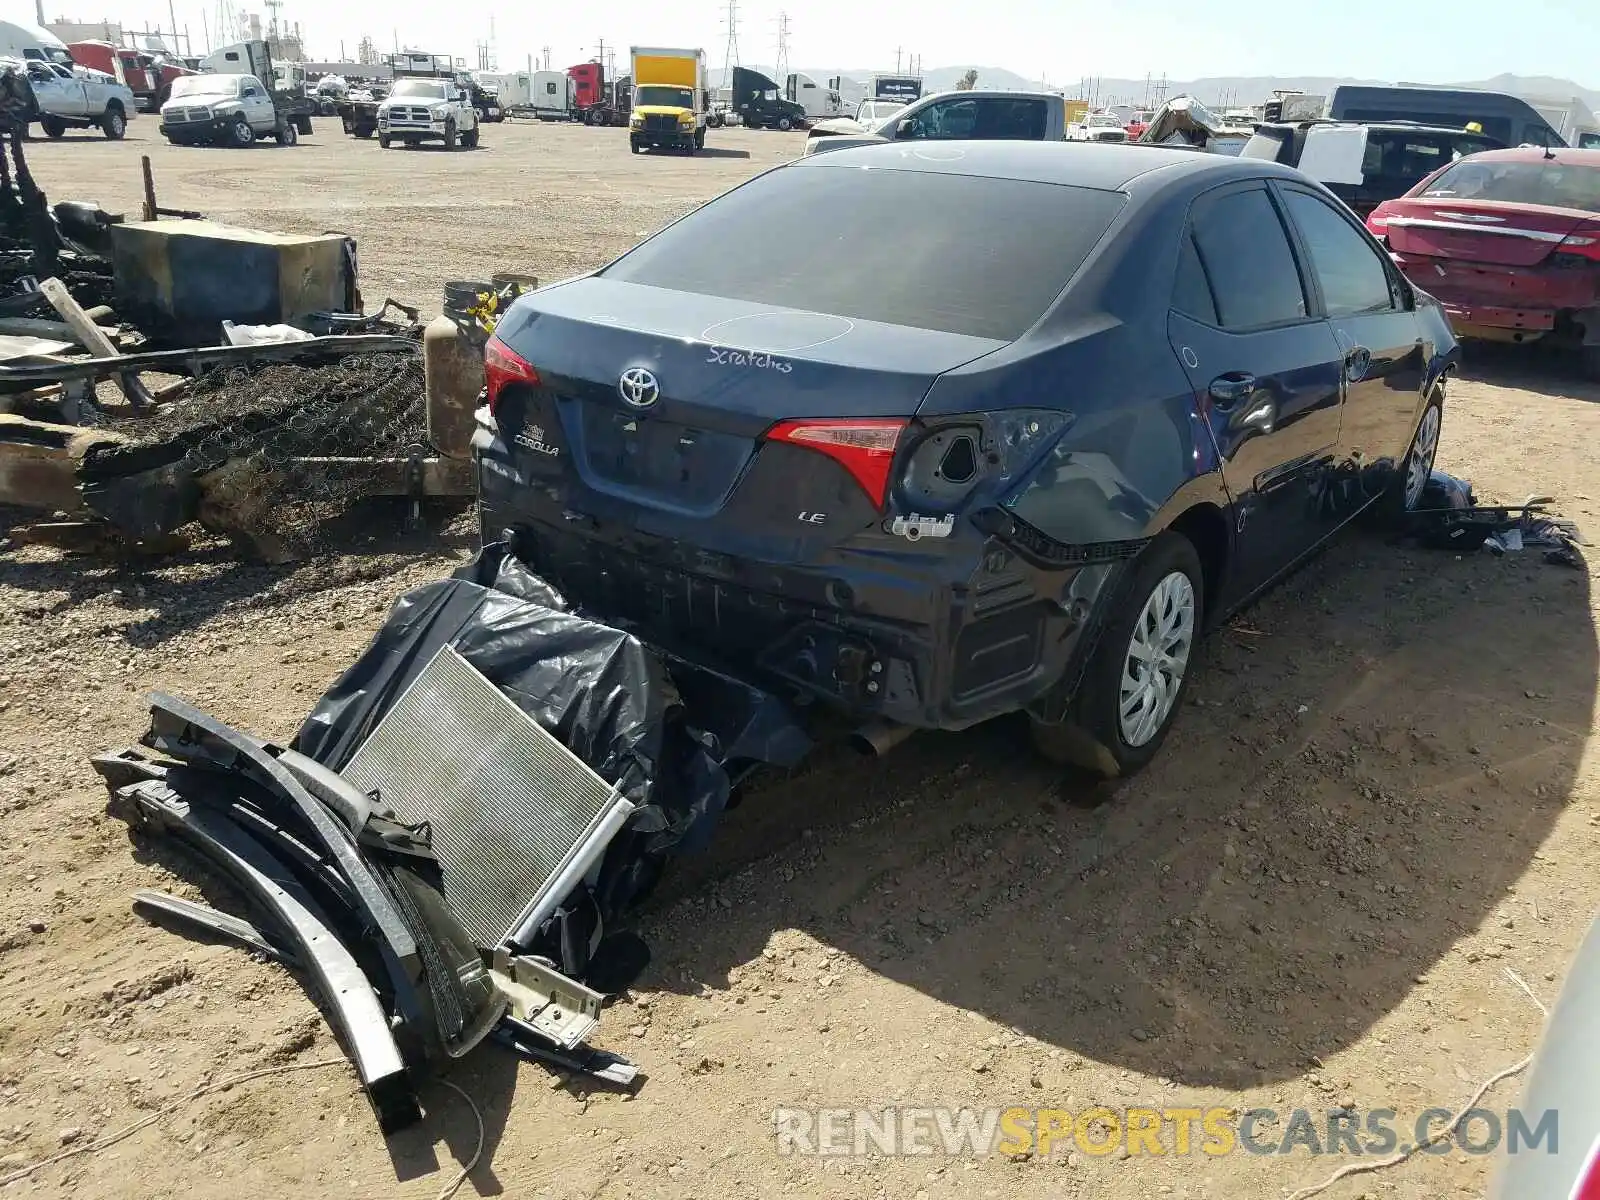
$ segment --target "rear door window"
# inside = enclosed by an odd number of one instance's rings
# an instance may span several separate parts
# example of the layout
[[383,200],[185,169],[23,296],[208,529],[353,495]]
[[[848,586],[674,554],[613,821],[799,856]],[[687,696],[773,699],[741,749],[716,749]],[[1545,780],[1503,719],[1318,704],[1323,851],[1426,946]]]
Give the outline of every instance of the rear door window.
[[1305,246],[1329,317],[1342,317],[1393,309],[1395,301],[1394,287],[1388,268],[1368,240],[1333,206],[1306,191],[1284,189],[1284,202]]
[[1302,283],[1285,229],[1264,186],[1209,194],[1198,199],[1191,210],[1191,225],[1196,252],[1210,284],[1220,327],[1232,330],[1245,330],[1306,319],[1308,308]]
[[[1004,340],[1014,340],[1041,318],[1105,233],[1127,200],[1123,192],[931,171],[870,170],[828,164],[830,155],[762,175],[703,207],[641,244],[601,273],[614,280],[774,306]],[[822,227],[815,222],[818,213],[829,214]]]

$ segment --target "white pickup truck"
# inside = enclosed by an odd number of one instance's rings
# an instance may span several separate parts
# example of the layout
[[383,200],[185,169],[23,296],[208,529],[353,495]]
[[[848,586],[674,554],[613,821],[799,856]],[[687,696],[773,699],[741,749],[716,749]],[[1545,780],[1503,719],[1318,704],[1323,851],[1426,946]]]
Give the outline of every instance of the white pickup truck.
[[174,145],[202,144],[250,147],[262,136],[271,136],[282,146],[296,145],[299,131],[294,119],[279,111],[269,90],[255,75],[203,73],[174,80],[170,98],[161,108],[161,133]]
[[467,93],[455,80],[447,78],[399,78],[376,110],[379,146],[387,150],[396,139],[410,146],[429,140],[442,142],[447,150],[477,147],[480,137],[478,115]]
[[3,59],[0,64],[26,73],[34,99],[32,119],[37,120],[47,136],[53,139],[62,137],[69,128],[100,128],[108,139],[117,140],[125,136],[128,121],[134,118],[137,108],[132,90],[105,73],[82,67],[71,69],[52,61]]

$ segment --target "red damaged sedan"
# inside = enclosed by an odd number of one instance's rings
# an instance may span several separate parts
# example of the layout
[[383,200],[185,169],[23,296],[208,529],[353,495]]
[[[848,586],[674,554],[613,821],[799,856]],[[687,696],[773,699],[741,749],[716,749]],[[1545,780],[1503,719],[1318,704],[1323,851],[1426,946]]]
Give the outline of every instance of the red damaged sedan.
[[1369,229],[1384,242],[1411,282],[1441,300],[1459,336],[1520,343],[1546,338],[1581,347],[1587,372],[1600,379],[1600,150],[1526,148],[1482,152],[1458,160],[1420,183],[1402,198],[1381,203],[1368,218]]

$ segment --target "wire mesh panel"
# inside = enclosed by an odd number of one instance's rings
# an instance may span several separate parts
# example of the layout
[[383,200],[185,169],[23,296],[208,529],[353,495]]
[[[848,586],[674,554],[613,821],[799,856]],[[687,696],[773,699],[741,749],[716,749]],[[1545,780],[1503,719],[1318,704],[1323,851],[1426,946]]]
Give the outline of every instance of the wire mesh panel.
[[451,909],[481,947],[498,946],[539,891],[599,825],[615,800],[613,789],[448,646],[441,650],[382,718],[341,774],[363,791],[374,791],[406,822],[431,822],[435,850],[443,867],[444,892]]
[[368,353],[321,364],[292,364],[214,369],[197,378],[187,393],[155,415],[111,421],[110,428],[132,441],[97,458],[99,472],[113,474],[119,457],[145,467],[156,453],[170,470],[205,479],[209,503],[227,509],[237,524],[277,535],[302,548],[316,544],[322,524],[356,499],[371,494],[379,469],[364,462],[403,459],[427,443],[424,376],[419,353]]

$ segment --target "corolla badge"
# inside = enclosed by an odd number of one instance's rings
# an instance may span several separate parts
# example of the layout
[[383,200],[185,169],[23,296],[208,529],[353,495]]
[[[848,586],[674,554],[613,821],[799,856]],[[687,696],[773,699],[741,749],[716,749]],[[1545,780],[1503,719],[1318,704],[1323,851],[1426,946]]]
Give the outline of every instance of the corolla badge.
[[632,408],[642,410],[653,406],[660,399],[660,389],[657,379],[649,370],[642,368],[631,368],[621,375],[618,386],[621,399]]

